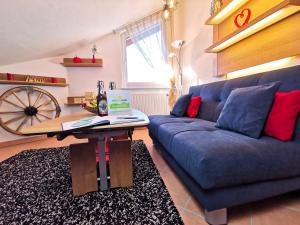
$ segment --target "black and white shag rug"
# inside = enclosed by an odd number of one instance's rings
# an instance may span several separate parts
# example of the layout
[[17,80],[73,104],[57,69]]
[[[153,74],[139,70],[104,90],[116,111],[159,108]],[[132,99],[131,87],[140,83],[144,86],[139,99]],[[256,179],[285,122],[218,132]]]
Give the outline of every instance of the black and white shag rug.
[[130,188],[117,188],[110,191],[89,193],[80,197],[73,197],[71,187],[71,179],[69,161],[69,149],[66,147],[62,148],[44,149],[25,151],[0,163],[0,224],[78,224],[82,225],[101,224],[117,225],[125,224],[170,225],[183,224],[180,216],[174,204],[158,171],[155,166],[147,149],[143,141],[133,141],[132,145],[133,155],[134,179],[134,186]]

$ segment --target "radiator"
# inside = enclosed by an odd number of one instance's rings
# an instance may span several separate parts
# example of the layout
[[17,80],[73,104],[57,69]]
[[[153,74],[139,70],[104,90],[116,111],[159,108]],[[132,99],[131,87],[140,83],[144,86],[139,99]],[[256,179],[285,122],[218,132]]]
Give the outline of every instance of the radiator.
[[148,115],[160,115],[169,114],[170,110],[169,110],[167,93],[132,93],[132,107],[141,111]]

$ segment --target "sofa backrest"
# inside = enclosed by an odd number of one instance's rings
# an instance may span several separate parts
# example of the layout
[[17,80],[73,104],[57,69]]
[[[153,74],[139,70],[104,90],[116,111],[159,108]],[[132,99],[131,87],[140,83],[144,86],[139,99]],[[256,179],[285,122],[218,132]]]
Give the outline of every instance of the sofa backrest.
[[[203,100],[201,106],[198,116],[199,118],[211,121],[216,122],[218,118],[229,95],[233,89],[238,88],[259,85],[268,83],[276,81],[282,81],[278,91],[289,92],[295,90],[300,90],[300,66],[296,66],[282,69],[249,76],[234,79],[195,86],[190,87],[189,92],[191,94],[194,96],[201,96]],[[300,141],[300,117],[299,115],[295,135],[295,139]]]

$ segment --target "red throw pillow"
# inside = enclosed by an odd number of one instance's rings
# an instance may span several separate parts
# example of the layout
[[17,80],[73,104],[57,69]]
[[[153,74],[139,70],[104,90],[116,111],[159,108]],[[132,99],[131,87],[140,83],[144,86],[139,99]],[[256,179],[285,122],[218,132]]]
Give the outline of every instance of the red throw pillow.
[[293,92],[286,93],[278,92],[275,96],[273,105],[270,112],[264,129],[264,133],[269,136],[276,138],[282,141],[290,141],[292,138],[294,132],[295,126],[300,110],[300,91],[291,91]]
[[198,114],[201,103],[202,98],[200,97],[202,96],[195,96],[197,97],[192,97],[190,101],[189,105],[187,109],[187,113],[186,111],[187,116],[191,118],[195,118]]

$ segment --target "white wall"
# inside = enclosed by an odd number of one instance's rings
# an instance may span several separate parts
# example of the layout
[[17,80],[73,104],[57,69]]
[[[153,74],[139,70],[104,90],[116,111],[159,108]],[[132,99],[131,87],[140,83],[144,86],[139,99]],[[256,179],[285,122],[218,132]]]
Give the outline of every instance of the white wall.
[[178,6],[178,8],[175,12],[175,25],[174,32],[175,40],[180,39],[187,41],[183,48],[182,59],[184,82],[184,90],[187,91],[190,85],[201,84],[221,80],[212,76],[217,73],[216,72],[217,67],[216,54],[205,53],[205,49],[211,45],[213,41],[213,31],[212,26],[205,25],[205,21],[209,18],[210,6],[211,0],[182,0]]
[[84,95],[84,91],[97,91],[97,80],[103,80],[105,85],[105,89],[108,89],[109,82],[112,81],[116,82],[117,87],[120,88],[122,80],[121,71],[121,45],[120,36],[116,34],[111,33],[96,41],[92,44],[88,46],[85,46],[73,52],[63,56],[72,58],[77,55],[78,57],[85,58],[92,58],[92,53],[91,48],[95,43],[99,52],[95,57],[103,59],[103,67],[68,67],[67,70],[68,79],[71,85],[69,87],[69,95],[72,96]]
[[[5,73],[28,74],[32,75],[51,76],[66,78],[67,80],[67,72],[65,68],[59,64],[62,58],[58,57],[59,58],[49,58],[31,61],[15,64],[4,66],[0,66],[0,72]],[[69,114],[69,108],[65,107],[64,103],[68,95],[68,87],[58,87],[38,86],[41,88],[51,93],[58,101],[62,110],[62,114]],[[14,140],[19,139],[25,137],[15,135],[7,132],[4,129],[0,128],[0,142]],[[19,85],[6,85],[0,84],[0,94],[9,89]]]
[[[84,96],[84,91],[93,91],[97,93],[97,80],[103,80],[107,91],[110,80],[116,82],[117,88],[120,88],[122,82],[121,55],[122,51],[121,46],[120,35],[111,33],[106,35],[87,46],[84,46],[76,50],[61,57],[62,58],[66,57],[71,58],[77,56],[81,58],[92,58],[92,51],[91,51],[93,44],[96,44],[98,51],[95,57],[103,59],[103,67],[67,67],[67,76],[70,84],[68,96]],[[80,106],[70,106],[70,112],[77,112],[81,110]]]

